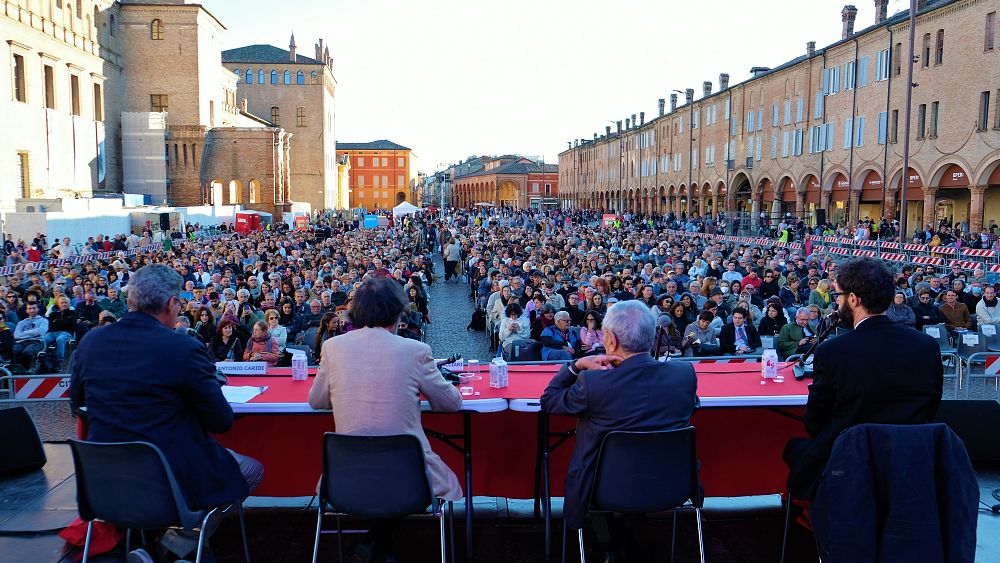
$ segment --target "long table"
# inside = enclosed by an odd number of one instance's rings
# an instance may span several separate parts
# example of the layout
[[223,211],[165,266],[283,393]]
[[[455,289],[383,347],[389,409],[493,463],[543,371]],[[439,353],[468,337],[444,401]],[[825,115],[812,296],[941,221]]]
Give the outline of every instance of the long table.
[[[433,413],[425,407],[424,425],[429,436],[439,439],[449,447],[436,451],[456,473],[465,475],[465,493],[470,500],[473,494],[514,498],[541,498],[547,527],[550,533],[549,496],[563,494],[563,479],[548,480],[549,466],[555,475],[565,475],[572,448],[552,448],[551,439],[554,435],[563,442],[571,440],[575,419],[540,415],[539,398],[559,365],[545,364],[510,364],[508,388],[489,388],[488,366],[482,366],[481,379],[471,382],[474,394],[465,398],[460,413]],[[800,417],[807,398],[807,383],[795,381],[789,367],[783,367],[784,383],[762,382],[759,362],[724,363],[695,361],[700,407],[692,422],[697,429],[702,481],[708,496],[739,496],[783,493],[788,472],[780,459],[785,442],[791,437],[805,435]],[[314,494],[321,471],[322,433],[335,430],[331,413],[310,409],[307,398],[313,380],[295,381],[276,369],[274,375],[259,377],[232,377],[229,384],[267,386],[265,391],[247,403],[231,405],[238,418],[231,431],[217,438],[226,446],[261,460],[265,468],[265,479],[255,494],[266,496],[306,496]],[[472,522],[472,502],[466,502],[466,522]],[[539,489],[539,476],[544,468],[545,491]],[[471,554],[471,525],[466,526],[468,547]],[[472,444],[485,444],[473,451]]]

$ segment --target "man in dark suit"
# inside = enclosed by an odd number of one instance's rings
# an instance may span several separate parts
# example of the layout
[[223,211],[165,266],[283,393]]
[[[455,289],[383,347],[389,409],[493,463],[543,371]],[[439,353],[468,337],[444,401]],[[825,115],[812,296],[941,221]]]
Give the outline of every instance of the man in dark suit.
[[[591,495],[601,440],[610,431],[651,431],[688,427],[696,405],[696,379],[692,364],[685,362],[658,362],[649,355],[655,338],[655,320],[649,308],[641,301],[631,300],[618,303],[608,311],[602,326],[606,355],[583,357],[563,367],[554,377],[541,397],[541,408],[545,413],[578,416],[576,442],[567,475],[564,514],[569,527],[578,529],[583,526]],[[608,554],[606,561],[612,560],[608,520],[595,514],[594,524],[602,547]]]
[[855,330],[819,345],[814,356],[814,373],[805,414],[805,426],[810,439],[796,438],[787,444],[783,458],[790,467],[789,490],[794,498],[810,499],[815,492],[816,481],[828,461],[835,440],[843,430],[862,423],[899,424],[924,424],[933,421],[940,402],[943,382],[943,372],[938,344],[930,336],[894,323],[884,315],[894,296],[893,275],[882,261],[871,258],[855,258],[838,266],[833,296],[843,323]]
[[[74,408],[87,407],[88,427],[87,440],[99,442],[147,441],[162,450],[188,503],[194,508],[205,508],[243,499],[262,481],[263,471],[259,462],[223,448],[210,434],[227,432],[233,424],[233,413],[214,375],[215,368],[204,346],[197,340],[171,330],[180,312],[181,276],[168,266],[154,264],[143,267],[132,276],[128,288],[129,312],[119,321],[86,333],[72,360],[71,398]],[[197,536],[170,531],[161,539],[160,548],[183,558],[197,547]],[[128,563],[145,563],[154,560],[142,549],[129,553]],[[210,520],[208,533],[215,528]]]
[[732,314],[732,322],[723,326],[719,335],[720,353],[725,354],[753,354],[762,348],[762,341],[756,328],[747,321],[750,317],[750,313],[744,308],[737,307]]

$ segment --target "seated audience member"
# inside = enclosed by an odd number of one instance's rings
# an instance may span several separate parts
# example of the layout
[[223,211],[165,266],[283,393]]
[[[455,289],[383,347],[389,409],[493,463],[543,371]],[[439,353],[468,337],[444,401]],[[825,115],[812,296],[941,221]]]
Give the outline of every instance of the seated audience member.
[[783,456],[790,469],[787,489],[794,498],[811,499],[838,436],[845,430],[858,424],[926,424],[933,421],[941,399],[943,374],[938,347],[933,339],[892,322],[884,314],[894,295],[893,275],[883,261],[872,258],[858,258],[846,261],[837,268],[835,298],[843,323],[855,329],[823,343],[815,352],[814,373],[804,417],[805,428],[810,438],[794,438],[788,442]]
[[208,345],[212,358],[216,361],[242,361],[244,348],[236,334],[235,327],[238,323],[227,318],[223,318],[217,327],[216,332],[212,340]]
[[276,340],[270,335],[267,324],[263,321],[257,321],[253,326],[252,333],[242,357],[243,361],[261,361],[265,362],[271,366],[275,365],[280,355],[280,349]]
[[681,348],[685,351],[685,356],[710,356],[719,354],[720,346],[716,330],[710,326],[715,316],[709,311],[702,311],[698,316],[697,320],[689,324],[684,331],[684,337]]
[[913,309],[906,304],[906,296],[904,292],[900,291],[895,291],[893,298],[893,302],[890,304],[885,313],[886,317],[893,322],[914,328],[916,327],[916,318]]
[[681,333],[673,323],[671,316],[666,314],[656,315],[656,337],[653,347],[653,356],[657,358],[662,358],[672,355],[679,355],[681,352]]
[[61,367],[64,361],[67,344],[75,339],[76,328],[78,323],[77,312],[70,307],[69,299],[64,295],[60,295],[56,300],[55,308],[49,314],[47,318],[49,325],[45,338],[46,345],[55,343],[56,351],[56,365]]
[[995,288],[991,285],[985,285],[983,288],[983,297],[976,306],[977,323],[980,327],[985,324],[996,325],[1000,324],[1000,305]]
[[540,341],[542,332],[547,328],[555,324],[556,308],[550,304],[545,303],[540,309],[536,318],[532,321],[530,334],[532,339]]
[[[324,313],[319,327],[316,333],[314,341],[309,343],[312,347],[317,365],[321,360],[321,351],[323,342],[328,339],[340,334],[340,317],[335,313]],[[415,316],[415,312],[409,310],[404,312],[401,318],[401,322],[406,320]]]
[[509,358],[511,353],[511,347],[514,341],[520,339],[530,339],[530,334],[527,319],[523,317],[523,310],[519,304],[515,301],[507,305],[504,318],[501,322],[499,332],[500,345],[505,357]]
[[[577,436],[566,481],[564,516],[570,529],[583,527],[594,482],[599,449],[605,435],[612,431],[650,431],[683,428],[689,425],[696,403],[697,381],[692,365],[686,362],[657,362],[650,354],[655,338],[654,317],[647,305],[636,299],[619,303],[608,311],[603,323],[603,343],[607,355],[585,356],[562,367],[541,396],[541,408],[545,413],[578,417]],[[603,560],[610,561],[614,558],[609,514],[597,513],[592,515],[600,549],[607,554]]]
[[567,305],[559,310],[566,311],[570,316],[571,326],[580,327],[585,326],[585,311],[580,308],[579,296],[576,292],[568,294],[565,298]]
[[950,331],[954,331],[958,329],[965,329],[967,330],[971,328],[971,318],[969,310],[966,305],[958,300],[957,292],[953,289],[947,289],[943,294],[943,303],[938,308],[945,320],[946,327]]
[[798,309],[795,316],[795,322],[784,325],[779,332],[776,344],[776,348],[780,358],[784,359],[795,354],[804,354],[812,345],[815,341],[816,333],[810,324],[810,312],[808,308],[803,307]]
[[562,310],[554,314],[554,324],[544,329],[541,334],[539,339],[542,345],[542,361],[572,359],[578,352],[580,348],[579,336],[570,328],[570,315]]
[[788,323],[782,304],[772,301],[767,306],[764,316],[761,320],[757,328],[759,336],[777,336],[780,332],[781,328]]
[[732,315],[732,322],[724,326],[719,337],[721,354],[754,354],[759,352],[762,347],[761,340],[756,328],[748,322],[749,312],[744,309],[737,308]]
[[216,332],[216,327],[215,318],[209,309],[202,307],[197,310],[196,317],[196,321],[194,329],[206,344],[210,343]]
[[[187,503],[194,509],[203,509],[243,499],[263,480],[263,468],[259,462],[222,447],[211,435],[228,431],[233,423],[233,413],[222,393],[213,363],[203,346],[194,339],[171,331],[182,307],[179,296],[181,276],[166,265],[153,264],[141,268],[130,277],[128,293],[129,311],[122,320],[88,333],[80,342],[72,362],[71,402],[75,409],[87,406],[88,440],[100,442],[146,441],[154,444],[162,451],[174,474]],[[170,530],[158,541],[158,560],[189,558],[198,544],[198,533]],[[155,561],[145,549],[137,549],[128,555],[129,562],[149,563]],[[206,531],[209,537],[221,521],[222,513],[217,512],[209,521]],[[114,358],[114,370],[108,370],[108,358]]]
[[923,288],[918,291],[916,304],[912,306],[915,317],[916,328],[921,331],[925,326],[941,324],[945,322],[944,316],[939,309],[933,302],[933,297],[927,288]]
[[[431,448],[422,428],[420,402],[414,399],[419,395],[426,397],[434,410],[452,412],[461,408],[462,399],[457,389],[441,377],[428,344],[394,335],[394,330],[401,315],[409,306],[400,284],[390,278],[376,277],[363,283],[351,301],[350,316],[354,330],[323,342],[322,360],[309,393],[309,405],[316,409],[332,410],[337,432],[350,435],[386,435],[409,434],[418,438],[423,446],[427,475],[434,495],[448,501],[459,500],[463,495],[457,477]],[[391,554],[392,537],[397,520],[377,520],[372,527],[373,546],[364,548],[369,561],[378,561]]]
[[48,322],[46,318],[39,315],[39,305],[37,301],[26,302],[25,309],[25,318],[17,323],[14,332],[13,359],[22,366],[30,367],[35,356],[45,348],[45,338],[48,331]]
[[174,330],[176,333],[185,335],[194,338],[201,344],[205,344],[199,333],[191,328],[189,319],[185,315],[180,315],[176,320],[174,326]]
[[584,318],[584,323],[580,330],[580,337],[581,351],[588,354],[602,349],[603,337],[602,324],[603,316],[595,311],[586,311]]

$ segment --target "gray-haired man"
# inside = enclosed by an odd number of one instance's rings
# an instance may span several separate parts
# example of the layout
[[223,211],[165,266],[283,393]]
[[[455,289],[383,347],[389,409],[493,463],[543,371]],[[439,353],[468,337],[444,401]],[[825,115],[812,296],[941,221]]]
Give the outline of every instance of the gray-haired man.
[[[602,324],[605,355],[583,357],[564,366],[551,381],[541,398],[541,407],[545,413],[578,416],[577,438],[568,472],[564,509],[564,516],[569,527],[577,529],[583,525],[593,484],[599,448],[605,433],[620,430],[663,430],[688,426],[695,407],[697,382],[693,368],[688,362],[658,362],[649,355],[655,339],[655,319],[649,308],[638,300],[622,301],[609,310]],[[594,522],[600,543],[606,552],[612,549],[607,518],[596,515]]]

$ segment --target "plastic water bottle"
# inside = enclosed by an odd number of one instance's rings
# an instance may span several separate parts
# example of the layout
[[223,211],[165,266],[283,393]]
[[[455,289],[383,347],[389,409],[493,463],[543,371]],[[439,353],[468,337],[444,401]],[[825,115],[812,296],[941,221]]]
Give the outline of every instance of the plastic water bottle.
[[307,356],[302,350],[293,350],[291,363],[292,371],[292,381],[306,381],[308,376],[307,365]]
[[761,367],[762,373],[762,377],[766,379],[774,379],[778,374],[778,357],[776,351],[773,349],[765,349],[762,354]]

